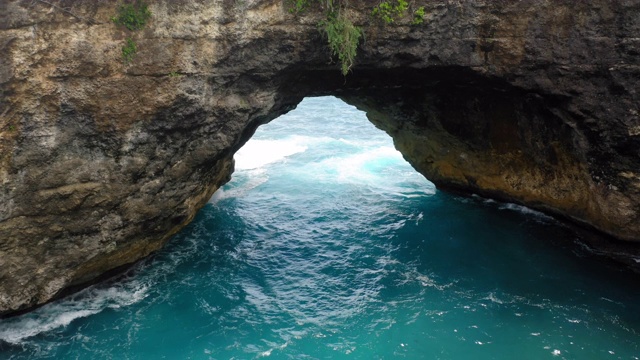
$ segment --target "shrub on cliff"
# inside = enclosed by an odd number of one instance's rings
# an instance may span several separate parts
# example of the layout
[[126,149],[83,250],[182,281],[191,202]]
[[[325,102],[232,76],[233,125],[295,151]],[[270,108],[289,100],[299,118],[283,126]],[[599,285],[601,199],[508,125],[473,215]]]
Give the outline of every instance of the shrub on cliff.
[[[151,17],[151,13],[146,3],[141,0],[136,0],[135,2],[122,4],[118,7],[117,14],[110,19],[118,26],[122,26],[131,31],[135,31],[143,29],[147,22]],[[126,41],[122,48],[122,57],[125,64],[128,64],[132,61],[136,54],[138,49],[136,44],[130,36]]]
[[326,19],[320,22],[320,26],[327,37],[330,51],[333,56],[337,56],[340,62],[342,74],[346,75],[350,70],[353,65],[362,31],[359,27],[355,26],[350,20],[343,15],[341,11],[329,13]]
[[132,31],[141,30],[145,26],[147,21],[151,18],[151,13],[148,8],[148,5],[143,1],[137,0],[132,3],[126,3],[119,6],[117,15],[112,18],[113,22],[118,25],[123,26]]

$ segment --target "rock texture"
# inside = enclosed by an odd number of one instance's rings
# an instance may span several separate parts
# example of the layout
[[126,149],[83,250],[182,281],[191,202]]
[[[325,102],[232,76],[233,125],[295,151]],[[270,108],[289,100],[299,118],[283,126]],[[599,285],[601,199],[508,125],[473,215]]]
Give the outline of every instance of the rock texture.
[[[334,94],[366,111],[372,122],[392,135],[397,147],[414,167],[439,186],[520,203],[575,221],[621,240],[640,241],[640,111],[638,94],[640,74],[640,1],[426,1],[425,24],[410,27],[408,17],[389,27],[370,18],[373,1],[350,1],[349,17],[364,27],[366,42],[361,46],[353,73],[343,78],[316,27],[323,10],[313,7],[301,15],[290,14],[288,3],[277,0],[149,0],[152,19],[142,32],[130,32],[110,22],[117,9],[116,0],[4,0],[0,1],[0,275],[0,316],[45,303],[67,289],[93,280],[108,271],[149,255],[189,221],[233,172],[233,154],[251,136],[256,127],[293,108],[305,96]],[[129,65],[122,61],[121,48],[126,38],[135,40],[139,52]]]

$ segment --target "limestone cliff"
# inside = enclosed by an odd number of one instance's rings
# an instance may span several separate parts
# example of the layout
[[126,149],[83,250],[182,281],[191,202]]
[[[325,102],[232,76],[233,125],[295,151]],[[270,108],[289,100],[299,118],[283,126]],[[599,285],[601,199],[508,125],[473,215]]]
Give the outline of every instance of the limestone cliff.
[[[0,315],[45,303],[67,288],[91,281],[107,271],[135,261],[160,248],[169,237],[189,222],[233,170],[233,154],[252,134],[256,127],[295,107],[304,96],[334,94],[365,110],[372,122],[393,136],[397,147],[417,170],[441,187],[475,193],[525,204],[572,220],[623,240],[640,241],[640,110],[638,99],[640,71],[640,1],[425,1],[425,24],[411,27],[407,18],[388,26],[371,19],[372,1],[350,3],[348,16],[364,28],[366,41],[361,45],[353,72],[344,78],[331,58],[316,24],[324,16],[319,8],[295,16],[283,0],[149,0],[152,18],[144,29],[134,33],[111,22],[118,4],[115,0],[0,0],[0,300]],[[129,64],[122,60],[122,47],[128,37],[135,41],[138,52]]]

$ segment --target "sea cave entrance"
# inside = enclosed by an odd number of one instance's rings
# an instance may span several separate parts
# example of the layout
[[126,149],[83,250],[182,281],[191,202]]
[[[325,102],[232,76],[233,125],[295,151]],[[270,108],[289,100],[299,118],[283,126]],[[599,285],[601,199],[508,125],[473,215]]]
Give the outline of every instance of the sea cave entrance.
[[387,135],[369,123],[363,113],[335,98],[308,98],[289,113],[260,128],[239,152],[233,179],[213,197],[194,219],[154,256],[134,266],[124,277],[97,285],[0,324],[0,350],[10,356],[25,354],[57,358],[102,356],[109,359],[123,354],[183,358],[362,358],[429,357],[466,358],[470,354],[479,359],[511,357],[525,348],[532,359],[565,354],[592,359],[606,353],[633,358],[639,349],[636,341],[640,298],[630,291],[638,279],[608,266],[594,266],[594,259],[563,245],[573,233],[549,217],[515,205],[498,203],[478,197],[461,197],[438,191],[402,159]]
[[[259,128],[249,141],[235,154],[235,171],[233,177],[250,178],[249,187],[256,186],[269,178],[261,176],[273,167],[278,167],[289,174],[285,176],[274,170],[269,177],[291,178],[287,187],[296,186],[295,182],[327,183],[327,191],[334,185],[347,185],[355,187],[368,187],[370,191],[383,193],[394,190],[398,192],[403,188],[410,193],[435,193],[435,186],[414,170],[394,147],[392,140],[385,132],[375,127],[367,118],[365,113],[333,96],[305,98],[296,109]],[[214,195],[214,201],[226,195],[224,189]],[[308,188],[309,183],[301,186],[302,190]]]

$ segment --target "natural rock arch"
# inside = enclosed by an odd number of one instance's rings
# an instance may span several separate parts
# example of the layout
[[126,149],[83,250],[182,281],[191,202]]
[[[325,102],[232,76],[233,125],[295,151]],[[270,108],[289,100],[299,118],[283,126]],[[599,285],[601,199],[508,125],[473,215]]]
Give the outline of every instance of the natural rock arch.
[[[353,2],[350,16],[365,28],[366,38],[352,73],[343,78],[330,58],[316,24],[322,14],[290,15],[282,1],[213,2],[201,0],[149,1],[153,16],[148,29],[132,35],[110,23],[116,1],[58,2],[78,17],[43,4],[17,0],[0,3],[0,184],[0,314],[10,313],[46,302],[69,288],[94,280],[112,269],[134,262],[156,250],[189,221],[233,171],[232,157],[258,126],[293,108],[305,96],[333,94],[365,111],[372,122],[389,133],[408,162],[439,186],[519,202],[578,222],[621,239],[640,240],[640,124],[637,80],[640,74],[638,17],[640,5],[607,1],[577,2],[463,1],[428,2],[424,26],[374,24],[369,17],[370,2]],[[121,62],[120,45],[129,35],[135,37],[139,52],[130,65]]]

